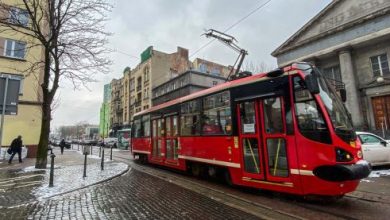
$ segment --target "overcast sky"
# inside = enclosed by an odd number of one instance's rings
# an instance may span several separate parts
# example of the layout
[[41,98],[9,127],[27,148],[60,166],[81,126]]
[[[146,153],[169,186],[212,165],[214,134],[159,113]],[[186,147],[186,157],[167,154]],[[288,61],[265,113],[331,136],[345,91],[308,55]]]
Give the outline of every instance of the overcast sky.
[[[169,53],[176,52],[177,45],[189,49],[190,61],[198,57],[226,65],[232,65],[237,57],[237,53],[219,42],[215,41],[195,54],[193,53],[211,40],[201,35],[207,29],[225,30],[242,19],[252,11],[264,4],[269,0],[150,0],[146,1],[130,0],[114,0],[114,9],[110,15],[111,19],[107,25],[107,29],[114,34],[110,39],[109,48],[119,51],[111,54],[113,62],[111,74],[96,76],[97,83],[88,84],[90,89],[74,90],[69,82],[61,81],[57,103],[53,115],[53,125],[57,127],[63,125],[71,125],[81,121],[85,121],[94,124],[99,124],[99,112],[103,97],[103,85],[108,83],[114,78],[120,78],[125,67],[135,67],[140,61],[139,57],[141,52],[151,45],[157,50]],[[238,40],[238,45],[247,50],[249,54],[244,62],[258,64],[265,63],[269,68],[276,67],[276,59],[269,54],[280,45],[328,4],[332,0],[272,0],[267,4],[255,12],[227,32]]]

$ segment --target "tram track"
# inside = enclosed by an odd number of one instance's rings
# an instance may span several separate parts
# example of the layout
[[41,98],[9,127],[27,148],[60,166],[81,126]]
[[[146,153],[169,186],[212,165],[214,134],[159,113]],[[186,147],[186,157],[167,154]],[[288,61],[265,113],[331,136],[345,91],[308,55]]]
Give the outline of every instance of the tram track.
[[143,172],[204,195],[217,201],[249,213],[264,219],[310,219],[314,218],[319,219],[346,219],[351,220],[365,218],[357,213],[348,212],[341,207],[356,203],[358,207],[363,207],[370,203],[375,204],[381,201],[373,201],[362,198],[358,196],[351,195],[347,195],[342,199],[333,203],[309,203],[301,198],[283,194],[267,192],[258,192],[253,189],[223,186],[214,182],[208,181],[203,181],[190,176],[168,169],[157,169],[158,166],[148,165],[139,165],[129,158],[119,156],[115,154],[115,158],[127,163],[138,171]]
[[256,216],[262,219],[301,219],[299,220],[306,219],[295,215],[274,209],[268,206],[250,201],[231,194],[227,194],[224,192],[214,188],[206,186],[197,182],[189,180],[186,178],[178,178],[171,174],[164,173],[149,166],[142,166],[135,163],[127,158],[116,156],[116,158],[120,158],[120,160],[128,163],[133,168],[138,171],[143,172],[156,177],[198,193],[212,199],[216,201],[237,209],[241,210]]

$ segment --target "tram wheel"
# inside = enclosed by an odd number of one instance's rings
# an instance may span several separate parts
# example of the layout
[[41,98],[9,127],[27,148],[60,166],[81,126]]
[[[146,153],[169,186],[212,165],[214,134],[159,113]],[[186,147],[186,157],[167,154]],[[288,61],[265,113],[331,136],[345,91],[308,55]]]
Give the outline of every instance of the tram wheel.
[[233,186],[233,183],[232,182],[230,173],[228,169],[225,169],[224,172],[224,179],[227,184],[227,185],[232,186]]
[[200,177],[201,171],[200,165],[195,163],[191,165],[191,171],[192,175],[196,177]]

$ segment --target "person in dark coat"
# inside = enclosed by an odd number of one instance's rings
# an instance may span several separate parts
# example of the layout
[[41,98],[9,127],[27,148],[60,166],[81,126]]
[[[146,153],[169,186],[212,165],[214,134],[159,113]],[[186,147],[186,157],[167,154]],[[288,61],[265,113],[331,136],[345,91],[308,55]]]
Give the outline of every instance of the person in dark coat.
[[59,145],[61,149],[61,154],[63,154],[64,150],[66,144],[64,139],[62,139]]
[[13,140],[10,147],[12,152],[12,154],[8,162],[10,165],[12,162],[13,158],[17,152],[18,155],[19,161],[19,163],[22,163],[21,155],[22,149],[22,144],[23,146],[22,140],[22,136],[19,135],[18,137]]

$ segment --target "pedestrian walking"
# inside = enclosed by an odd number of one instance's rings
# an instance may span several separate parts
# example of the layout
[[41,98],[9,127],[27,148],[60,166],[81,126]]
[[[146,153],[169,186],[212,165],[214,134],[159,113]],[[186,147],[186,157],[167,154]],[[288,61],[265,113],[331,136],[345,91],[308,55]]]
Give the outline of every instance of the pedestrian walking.
[[66,144],[64,139],[62,139],[60,143],[61,154],[63,154],[64,150]]
[[8,162],[10,164],[12,163],[13,157],[16,155],[14,154],[18,154],[19,163],[22,163],[21,153],[22,151],[22,144],[23,146],[22,140],[22,136],[20,135],[12,141],[10,148],[11,148],[12,154]]

